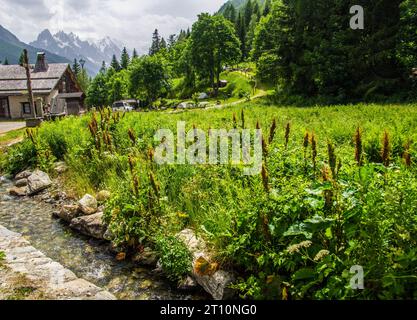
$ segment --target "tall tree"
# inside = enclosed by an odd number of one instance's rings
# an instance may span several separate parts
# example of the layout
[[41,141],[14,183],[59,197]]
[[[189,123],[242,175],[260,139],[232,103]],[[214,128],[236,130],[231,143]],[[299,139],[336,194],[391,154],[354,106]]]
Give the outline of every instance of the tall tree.
[[262,14],[263,16],[267,16],[270,13],[271,9],[271,0],[266,0],[264,6],[263,12]]
[[166,69],[164,59],[157,55],[146,56],[135,61],[131,68],[130,77],[130,88],[131,92],[135,97],[146,100],[150,105],[158,98],[166,94],[170,88],[169,74]]
[[241,60],[243,60],[245,59],[247,55],[246,44],[246,29],[244,19],[244,17],[239,13],[236,23],[236,32],[240,41],[241,45],[240,46],[241,54],[242,52]]
[[72,70],[77,78],[80,73],[81,69],[81,67],[77,59],[75,58],[72,66]]
[[248,0],[244,8],[244,22],[246,30],[248,28],[252,18],[253,10],[253,5],[252,0]]
[[168,39],[168,44],[167,44],[169,49],[173,48],[177,41],[177,39],[176,34],[171,34]]
[[151,46],[149,50],[149,55],[151,55],[151,56],[159,52],[161,43],[161,36],[160,38],[158,29],[155,29],[153,34],[152,37],[152,42]]
[[220,75],[225,64],[237,62],[241,54],[240,49],[240,42],[235,33],[235,30],[232,23],[220,15],[211,16],[205,13],[198,16],[198,21],[193,26],[191,36],[190,48],[192,57],[192,63],[199,74],[203,76],[207,75],[215,93],[217,94],[220,81]]
[[108,105],[108,96],[107,79],[105,74],[101,73],[99,73],[94,79],[88,89],[87,96],[87,104],[92,107],[102,108]]
[[122,51],[121,57],[121,61],[120,64],[121,69],[127,69],[130,63],[130,58],[126,48],[125,46]]
[[136,49],[134,47],[132,55],[132,60],[138,58],[138,54]]
[[19,58],[19,65],[22,66],[23,66],[24,62],[24,53],[22,52]]
[[100,69],[100,73],[105,74],[107,70],[106,62],[104,61],[102,61],[102,65]]
[[160,46],[159,50],[162,50],[167,48],[167,44],[165,39],[162,37],[160,42]]
[[121,70],[121,67],[116,57],[116,55],[113,55],[112,60],[110,65],[112,69],[116,71],[117,72]]
[[9,65],[9,62],[7,57],[6,57],[3,63],[3,65]]

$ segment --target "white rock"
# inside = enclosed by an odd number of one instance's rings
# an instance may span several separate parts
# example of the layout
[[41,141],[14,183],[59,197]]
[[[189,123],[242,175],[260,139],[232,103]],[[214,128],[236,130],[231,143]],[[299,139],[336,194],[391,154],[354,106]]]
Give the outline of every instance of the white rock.
[[96,198],[88,194],[87,194],[78,202],[79,208],[85,215],[90,215],[96,213],[98,209],[98,204]]
[[193,267],[192,276],[203,289],[207,292],[216,300],[224,300],[233,298],[236,292],[228,287],[234,282],[235,278],[234,275],[230,272],[223,270],[218,270],[213,273],[214,274],[204,275],[199,274],[196,270],[196,263],[199,258],[203,258],[209,262],[212,260],[211,256],[204,241],[197,238],[193,230],[189,229],[185,229],[177,235],[177,238],[183,241],[193,256]]
[[37,193],[46,189],[52,185],[52,182],[49,177],[46,173],[39,170],[35,170],[28,178],[28,194],[30,195],[34,195]]

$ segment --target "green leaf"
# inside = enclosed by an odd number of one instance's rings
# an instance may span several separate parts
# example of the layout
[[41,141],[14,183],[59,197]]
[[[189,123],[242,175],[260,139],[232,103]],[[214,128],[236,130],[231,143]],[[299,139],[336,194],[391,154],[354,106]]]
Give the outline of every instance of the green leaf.
[[304,268],[299,270],[295,273],[294,273],[292,277],[294,281],[300,280],[311,279],[315,277],[316,275],[314,269],[308,268]]

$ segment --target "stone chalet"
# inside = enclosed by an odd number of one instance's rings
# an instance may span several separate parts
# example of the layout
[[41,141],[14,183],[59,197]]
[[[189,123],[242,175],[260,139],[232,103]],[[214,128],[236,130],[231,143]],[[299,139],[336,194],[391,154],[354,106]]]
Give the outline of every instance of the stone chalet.
[[[36,106],[36,113],[37,117],[41,117],[46,114],[67,115],[76,115],[84,112],[84,101],[85,95],[78,83],[74,74],[68,64],[48,64],[44,53],[38,53],[36,64],[30,66],[31,72],[31,79],[32,89]],[[27,87],[27,82],[25,68],[19,65],[0,65],[0,119],[22,119],[33,118],[35,114],[31,109]]]

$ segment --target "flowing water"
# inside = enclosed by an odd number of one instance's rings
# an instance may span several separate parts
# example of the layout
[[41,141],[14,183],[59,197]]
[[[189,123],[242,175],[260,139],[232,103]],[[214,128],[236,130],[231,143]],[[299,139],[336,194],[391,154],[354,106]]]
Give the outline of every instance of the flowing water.
[[85,237],[73,231],[64,223],[52,217],[53,207],[40,200],[29,198],[18,198],[10,197],[7,193],[7,189],[13,185],[9,182],[4,180],[0,184],[0,224],[12,231],[20,233],[36,248],[52,259],[58,262],[75,273],[79,277],[87,280],[111,292],[119,299],[134,300],[169,300],[202,299],[206,296],[202,293],[187,294],[175,289],[163,278],[147,268],[140,267],[129,261],[120,262],[115,259],[115,254],[110,251],[107,243]]

